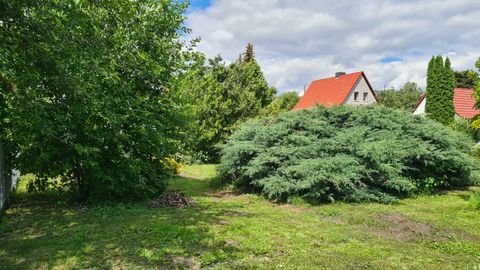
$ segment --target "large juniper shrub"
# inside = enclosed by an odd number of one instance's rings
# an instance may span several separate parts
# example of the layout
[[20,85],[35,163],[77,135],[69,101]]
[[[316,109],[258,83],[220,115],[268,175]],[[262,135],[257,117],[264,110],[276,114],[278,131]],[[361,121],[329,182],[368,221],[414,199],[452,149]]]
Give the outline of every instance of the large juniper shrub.
[[445,187],[466,185],[470,182],[472,170],[475,166],[475,161],[469,154],[474,143],[470,138],[426,118],[413,116],[409,113],[380,106],[366,107],[355,107],[343,106],[326,109],[322,107],[291,113],[286,113],[277,118],[267,118],[255,120],[247,123],[235,133],[222,148],[222,158],[219,170],[223,178],[244,189],[259,192],[274,200],[285,200],[292,196],[300,196],[312,202],[351,201],[370,201],[387,203],[400,198],[428,190],[435,191]]

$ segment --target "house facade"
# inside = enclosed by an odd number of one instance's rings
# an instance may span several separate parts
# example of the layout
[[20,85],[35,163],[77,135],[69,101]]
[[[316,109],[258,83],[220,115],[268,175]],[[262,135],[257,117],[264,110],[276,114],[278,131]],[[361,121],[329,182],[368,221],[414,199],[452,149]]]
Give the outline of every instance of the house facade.
[[368,105],[377,103],[376,93],[371,86],[364,72],[359,72],[347,74],[341,72],[337,72],[334,77],[317,80],[312,82],[307,90],[293,109],[292,111],[311,108],[319,105],[329,107],[336,105]]
[[[454,88],[454,99],[455,117],[458,119],[462,118],[466,119],[470,119],[474,117],[479,114],[480,114],[480,110],[476,109],[475,106],[476,101],[473,95],[474,91],[473,89],[461,88]],[[421,115],[425,114],[426,108],[427,99],[426,95],[423,95],[417,104],[414,110],[413,115]]]

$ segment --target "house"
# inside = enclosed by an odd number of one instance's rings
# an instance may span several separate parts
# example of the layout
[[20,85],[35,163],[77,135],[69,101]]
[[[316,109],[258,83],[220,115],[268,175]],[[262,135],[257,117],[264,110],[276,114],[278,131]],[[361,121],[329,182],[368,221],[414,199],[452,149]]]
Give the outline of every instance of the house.
[[327,107],[346,104],[351,105],[366,105],[378,103],[375,92],[371,86],[364,72],[363,71],[347,74],[343,72],[337,72],[334,77],[317,80],[312,82],[307,90],[296,105],[292,110],[293,111],[310,108],[320,105]]
[[[479,114],[480,114],[480,110],[476,109],[475,106],[476,101],[473,95],[474,90],[465,88],[454,88],[454,98],[455,118],[463,118],[470,119],[474,117]],[[427,101],[426,95],[423,95],[420,99],[415,108],[413,114],[416,115],[420,115],[425,114],[426,103]]]

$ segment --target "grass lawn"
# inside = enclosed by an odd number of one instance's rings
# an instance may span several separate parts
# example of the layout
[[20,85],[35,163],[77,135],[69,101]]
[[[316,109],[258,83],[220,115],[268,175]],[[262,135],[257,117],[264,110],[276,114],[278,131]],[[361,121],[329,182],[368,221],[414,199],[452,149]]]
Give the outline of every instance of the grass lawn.
[[181,190],[193,198],[195,206],[185,209],[148,209],[144,203],[82,208],[77,206],[66,205],[53,196],[46,196],[19,194],[14,205],[7,211],[0,223],[0,269],[198,269],[202,268],[225,269],[463,269],[467,270],[480,269],[480,212],[468,209],[468,198],[472,190],[453,191],[441,196],[428,196],[404,200],[394,205],[366,204],[338,204],[311,206],[300,203],[292,205],[281,205],[272,203],[256,195],[237,195],[225,190],[212,190],[208,180],[216,174],[213,165],[185,167],[180,176],[172,181],[171,189]]

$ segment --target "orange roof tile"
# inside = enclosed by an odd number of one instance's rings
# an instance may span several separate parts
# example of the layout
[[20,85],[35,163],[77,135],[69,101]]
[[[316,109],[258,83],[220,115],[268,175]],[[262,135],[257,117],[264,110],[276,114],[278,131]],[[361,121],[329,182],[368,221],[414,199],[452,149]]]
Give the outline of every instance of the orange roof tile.
[[362,76],[363,76],[374,93],[374,92],[364,74],[362,71],[343,75],[339,77],[334,77],[313,81],[307,90],[293,109],[292,111],[309,108],[313,107],[317,105],[322,105],[326,107],[330,107],[334,105],[341,105],[345,101],[349,94]]
[[480,114],[480,110],[476,109],[475,106],[476,101],[473,95],[473,89],[461,88],[456,88],[454,91],[454,105],[456,113],[460,116],[466,118],[472,118],[479,114]]

